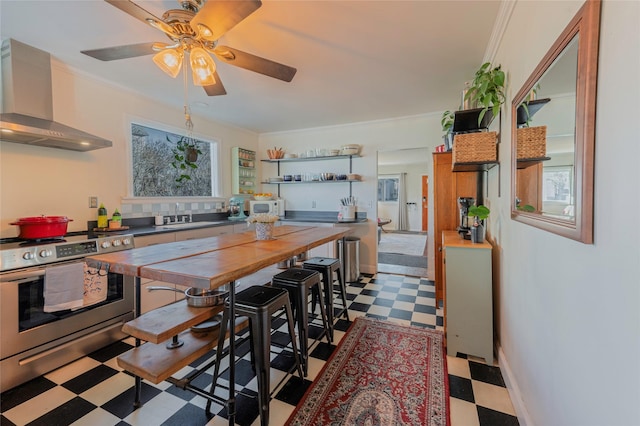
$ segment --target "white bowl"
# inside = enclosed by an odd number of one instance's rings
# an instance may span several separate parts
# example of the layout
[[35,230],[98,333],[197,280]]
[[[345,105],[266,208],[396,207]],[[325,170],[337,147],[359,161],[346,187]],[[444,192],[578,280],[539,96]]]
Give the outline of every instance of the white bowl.
[[359,151],[359,149],[358,148],[348,147],[343,147],[342,150],[342,155],[357,155]]

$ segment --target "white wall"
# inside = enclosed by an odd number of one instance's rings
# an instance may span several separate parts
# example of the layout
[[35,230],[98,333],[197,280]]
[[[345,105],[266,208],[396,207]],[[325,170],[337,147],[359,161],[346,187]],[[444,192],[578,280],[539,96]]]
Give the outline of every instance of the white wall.
[[[519,395],[514,403],[521,407],[521,420],[530,425],[640,425],[640,271],[639,228],[629,221],[639,209],[639,135],[640,59],[640,3],[635,1],[604,1],[602,9],[596,129],[594,224],[594,245],[585,245],[511,220],[509,192],[510,172],[506,159],[511,158],[509,139],[510,108],[506,108],[506,118],[503,122],[499,158],[503,160],[499,171],[489,173],[490,202],[492,206],[490,232],[495,242],[498,269],[494,285],[497,334],[501,347],[501,366]],[[581,2],[521,2],[517,3],[494,62],[507,70],[509,82],[507,105],[579,7]],[[502,197],[496,197],[498,184],[502,185]]]
[[[353,160],[353,172],[362,175],[363,182],[353,184],[353,195],[358,198],[358,210],[366,212],[369,219],[368,231],[362,239],[360,250],[360,266],[362,271],[370,273],[377,271],[377,225],[375,221],[377,217],[377,152],[393,149],[426,148],[430,151],[441,142],[440,113],[347,125],[259,135],[259,155],[266,158],[266,149],[276,146],[285,148],[286,152],[297,153],[316,147],[334,148],[347,144],[362,144],[361,157]],[[348,194],[348,187],[338,188],[343,184],[296,186],[283,186],[281,196],[287,200],[287,210],[330,211],[337,211],[339,198]],[[306,170],[315,167],[343,167],[331,164],[337,160],[313,162],[295,163]],[[429,175],[432,170],[432,159],[430,155],[425,158]],[[270,164],[262,165],[265,176],[271,176]],[[429,247],[429,267],[433,266],[433,246]],[[265,185],[263,189],[274,193],[277,189],[274,185]],[[312,208],[312,201],[316,201],[316,209]],[[430,229],[432,233],[432,223]]]
[[[98,196],[100,202],[104,202],[110,212],[121,206],[121,198],[126,197],[131,173],[129,169],[128,126],[130,117],[138,117],[180,130],[184,129],[184,116],[181,108],[171,108],[139,95],[68,69],[65,65],[54,61],[52,67],[54,110],[54,119],[65,124],[113,141],[113,147],[84,153],[0,142],[0,237],[15,237],[18,233],[18,227],[8,224],[21,217],[44,215],[65,215],[74,220],[68,226],[69,231],[86,231],[88,220],[96,220],[98,209],[89,209],[88,196]],[[224,197],[231,197],[231,185],[230,152],[232,146],[241,146],[250,149],[257,149],[257,134],[199,118],[196,111],[193,115],[194,135],[221,140],[221,172]],[[168,84],[177,83],[168,79]]]

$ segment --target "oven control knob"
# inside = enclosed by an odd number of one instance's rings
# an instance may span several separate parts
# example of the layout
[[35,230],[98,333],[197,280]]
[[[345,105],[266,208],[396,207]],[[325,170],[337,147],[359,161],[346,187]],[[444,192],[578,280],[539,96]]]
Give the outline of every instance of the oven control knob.
[[113,246],[116,247],[121,245],[121,241],[117,239],[115,240],[113,240],[112,243]]
[[131,244],[131,240],[129,238],[125,238],[122,240],[122,244],[126,246],[126,245],[130,245]]
[[109,248],[111,245],[111,243],[109,241],[105,241],[101,243],[101,247],[107,249],[105,248]]
[[40,257],[44,258],[49,257],[53,254],[51,250],[43,250],[39,252]]
[[27,252],[23,254],[22,258],[25,260],[30,260],[34,258],[34,254],[31,252]]

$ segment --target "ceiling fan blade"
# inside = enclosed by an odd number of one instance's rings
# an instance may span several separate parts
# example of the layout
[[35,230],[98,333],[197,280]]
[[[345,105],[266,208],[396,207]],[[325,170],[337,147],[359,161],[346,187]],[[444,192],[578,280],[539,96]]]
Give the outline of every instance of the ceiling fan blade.
[[217,72],[214,72],[216,83],[212,85],[207,86],[203,86],[203,88],[209,97],[210,96],[226,95],[227,93]]
[[123,11],[133,17],[141,21],[170,35],[176,35],[172,28],[164,23],[162,20],[144,9],[135,3],[129,0],[105,0],[106,2]]
[[296,74],[298,69],[282,64],[260,57],[226,46],[217,46],[213,51],[219,59],[227,63],[274,78],[279,79],[283,81],[290,82]]
[[80,51],[84,54],[103,61],[108,61],[142,56],[151,54],[156,52],[151,47],[156,43],[152,42],[148,42],[146,43],[142,43],[127,45],[117,46],[105,48]]
[[[208,0],[192,19],[190,22],[192,29],[203,38],[209,41],[215,41],[261,6],[261,0],[229,1],[224,1]],[[199,23],[205,26],[211,31],[205,34],[199,27]]]

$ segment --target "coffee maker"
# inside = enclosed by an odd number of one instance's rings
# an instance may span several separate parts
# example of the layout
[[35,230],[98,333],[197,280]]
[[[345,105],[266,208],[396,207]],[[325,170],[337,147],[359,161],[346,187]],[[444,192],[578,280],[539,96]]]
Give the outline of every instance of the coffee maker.
[[468,216],[469,208],[474,205],[475,201],[474,197],[458,197],[459,213],[459,226],[457,229],[457,231],[463,239],[471,240],[471,236],[470,232],[473,219]]
[[244,220],[248,217],[244,213],[245,198],[241,196],[235,196],[230,198],[229,202],[229,206],[230,214],[228,220]]

